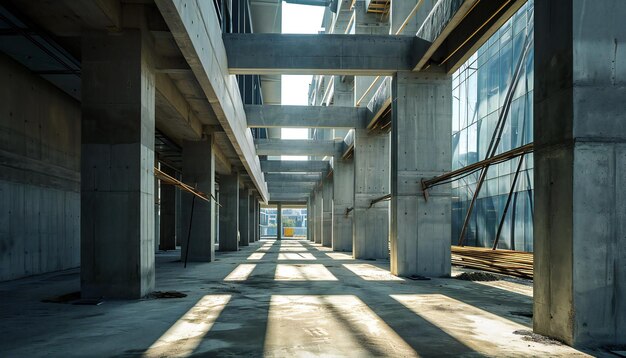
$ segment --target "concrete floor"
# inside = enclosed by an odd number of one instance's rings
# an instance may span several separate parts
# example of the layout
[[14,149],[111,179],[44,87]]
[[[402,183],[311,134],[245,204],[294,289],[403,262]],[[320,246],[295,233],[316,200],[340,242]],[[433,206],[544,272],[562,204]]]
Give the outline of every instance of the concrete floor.
[[237,252],[218,254],[217,262],[205,264],[193,263],[184,270],[177,251],[157,254],[157,290],[179,290],[189,296],[176,299],[148,299],[136,301],[108,301],[98,307],[39,302],[44,297],[65,294],[79,289],[79,277],[77,269],[0,284],[0,357],[72,356],[81,357],[104,356],[254,356],[284,357],[303,356],[380,356],[401,357],[424,356],[567,356],[584,354],[566,346],[530,340],[514,331],[531,331],[531,319],[515,313],[532,311],[532,289],[525,284],[512,282],[478,283],[449,279],[414,281],[390,276],[387,261],[364,261],[351,259],[350,254],[336,253],[305,240],[263,240]]

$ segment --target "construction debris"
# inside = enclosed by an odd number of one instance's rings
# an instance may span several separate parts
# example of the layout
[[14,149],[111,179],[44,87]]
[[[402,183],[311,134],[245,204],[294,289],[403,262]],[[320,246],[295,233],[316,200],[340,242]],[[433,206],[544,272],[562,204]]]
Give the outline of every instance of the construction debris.
[[455,278],[460,280],[471,281],[496,281],[500,280],[498,276],[489,273],[483,272],[464,272],[454,277]]
[[180,298],[187,297],[187,294],[181,293],[183,292],[173,291],[155,291],[150,294],[151,299],[152,298],[160,299],[165,298]]
[[524,278],[533,279],[533,254],[526,252],[507,250],[493,250],[489,248],[468,247],[452,246],[452,264],[464,267]]

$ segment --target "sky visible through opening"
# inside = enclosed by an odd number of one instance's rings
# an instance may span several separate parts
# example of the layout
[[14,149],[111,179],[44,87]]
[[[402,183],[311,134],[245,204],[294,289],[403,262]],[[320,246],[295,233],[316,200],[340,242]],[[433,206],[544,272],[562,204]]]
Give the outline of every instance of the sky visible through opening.
[[[317,34],[321,28],[322,20],[325,8],[321,6],[314,6],[291,4],[282,2],[282,33]],[[281,75],[281,99],[282,105],[307,105],[309,85],[312,79],[312,75]],[[281,133],[281,139],[308,139],[308,129],[300,128],[282,128]],[[284,160],[306,160],[307,156],[280,156]]]

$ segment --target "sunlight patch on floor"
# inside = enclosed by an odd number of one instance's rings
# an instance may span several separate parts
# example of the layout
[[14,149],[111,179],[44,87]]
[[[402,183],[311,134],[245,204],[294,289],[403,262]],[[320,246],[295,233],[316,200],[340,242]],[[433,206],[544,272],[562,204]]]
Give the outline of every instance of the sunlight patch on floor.
[[398,294],[390,296],[413,312],[431,323],[463,344],[481,354],[492,356],[501,356],[516,352],[526,352],[530,355],[539,356],[562,354],[579,354],[581,353],[567,346],[546,345],[530,342],[523,339],[525,336],[512,333],[518,330],[532,331],[532,327],[526,326],[441,294]]
[[351,254],[348,254],[336,252],[330,252],[324,254],[334,260],[354,260]]
[[360,277],[365,280],[370,281],[404,281],[404,279],[393,275],[388,271],[373,265],[369,264],[343,264],[344,267]]
[[288,252],[284,253],[279,253],[278,258],[278,260],[316,260],[316,259],[311,253],[305,252],[301,253],[295,252]]
[[278,250],[281,252],[306,252],[309,250],[301,246],[300,247],[294,246],[293,247],[289,246],[287,247],[282,247]]
[[390,327],[356,296],[351,295],[272,295],[270,303],[265,344],[265,356],[303,357],[324,356],[340,357],[345,356],[359,357],[374,356],[405,357],[417,357],[416,352]]
[[253,253],[249,256],[248,256],[247,260],[260,260],[265,256],[265,252],[257,252]]
[[275,276],[275,280],[280,281],[337,281],[337,279],[323,264],[278,264],[276,267]]
[[226,281],[243,281],[247,280],[250,275],[253,271],[256,266],[256,264],[240,264],[223,280]]
[[195,305],[172,326],[144,353],[144,357],[186,357],[191,356],[203,338],[209,331],[220,314],[231,298],[231,295],[206,295],[199,300]]

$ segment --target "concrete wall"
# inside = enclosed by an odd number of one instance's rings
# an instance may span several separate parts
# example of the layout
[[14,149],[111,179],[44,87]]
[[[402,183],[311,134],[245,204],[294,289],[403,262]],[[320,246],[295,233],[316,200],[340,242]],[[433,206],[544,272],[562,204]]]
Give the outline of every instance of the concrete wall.
[[80,104],[64,93],[3,55],[0,55],[0,145],[0,281],[80,266],[80,174]]

